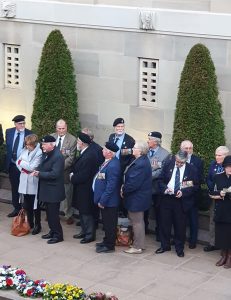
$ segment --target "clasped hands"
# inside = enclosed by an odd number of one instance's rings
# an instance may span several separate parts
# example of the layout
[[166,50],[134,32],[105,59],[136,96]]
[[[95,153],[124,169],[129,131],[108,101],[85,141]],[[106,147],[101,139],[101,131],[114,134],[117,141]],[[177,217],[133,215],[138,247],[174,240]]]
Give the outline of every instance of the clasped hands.
[[168,188],[167,188],[164,193],[165,194],[171,195],[175,195],[176,198],[181,198],[182,196],[182,191],[180,190],[178,190],[175,194],[174,191]]

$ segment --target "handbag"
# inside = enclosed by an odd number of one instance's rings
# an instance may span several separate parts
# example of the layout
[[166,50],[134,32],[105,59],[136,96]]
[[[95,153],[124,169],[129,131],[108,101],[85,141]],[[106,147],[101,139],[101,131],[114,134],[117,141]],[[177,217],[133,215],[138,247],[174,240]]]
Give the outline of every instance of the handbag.
[[18,237],[23,236],[29,233],[30,231],[30,226],[28,222],[26,210],[22,208],[19,212],[18,215],[13,218],[12,226],[11,230],[11,234]]
[[127,226],[127,227],[120,225],[118,225],[117,228],[116,245],[117,246],[128,246],[132,245],[133,241],[133,233],[132,226]]

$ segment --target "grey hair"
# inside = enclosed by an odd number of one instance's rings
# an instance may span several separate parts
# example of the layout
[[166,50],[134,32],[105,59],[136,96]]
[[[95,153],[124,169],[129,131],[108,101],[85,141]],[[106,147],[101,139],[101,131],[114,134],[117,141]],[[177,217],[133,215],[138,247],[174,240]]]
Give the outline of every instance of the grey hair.
[[176,156],[179,160],[184,161],[186,161],[188,156],[188,153],[185,151],[179,150],[176,154]]
[[217,148],[216,149],[215,154],[217,151],[221,152],[226,156],[230,153],[229,148],[226,146],[220,146]]
[[90,129],[86,127],[84,128],[80,131],[83,131],[81,132],[87,134],[90,138],[92,141],[94,139],[94,135],[92,131],[91,129],[90,131]]
[[145,155],[147,154],[149,150],[147,142],[142,140],[137,140],[136,143],[138,149],[140,149],[141,153],[141,155]]
[[162,142],[160,138],[154,137],[149,137],[153,140],[156,141],[158,145],[161,145],[161,141]]

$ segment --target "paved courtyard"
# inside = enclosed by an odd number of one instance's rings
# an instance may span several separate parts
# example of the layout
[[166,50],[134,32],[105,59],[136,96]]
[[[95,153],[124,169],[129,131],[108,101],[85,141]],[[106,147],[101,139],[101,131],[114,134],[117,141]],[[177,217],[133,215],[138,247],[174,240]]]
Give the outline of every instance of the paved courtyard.
[[[231,270],[226,270],[222,267],[216,267],[215,263],[219,256],[218,251],[206,254],[200,245],[195,250],[189,250],[186,245],[185,258],[178,258],[174,250],[160,255],[154,254],[154,250],[158,248],[158,243],[153,241],[153,236],[149,235],[146,238],[147,244],[146,251],[142,254],[131,255],[123,253],[123,247],[117,247],[115,253],[99,254],[95,253],[95,242],[81,246],[78,240],[72,238],[79,228],[74,225],[67,225],[62,220],[65,241],[54,245],[49,245],[42,239],[40,234],[35,236],[29,235],[22,237],[15,237],[9,234],[12,220],[5,216],[11,211],[11,206],[6,203],[0,203],[0,265],[8,265],[23,268],[32,279],[39,279],[43,278],[51,282],[67,282],[79,285],[88,292],[95,291],[112,292],[121,300],[163,300],[167,299],[198,300],[206,299],[215,300],[231,300]],[[0,291],[0,298],[5,297],[16,300],[22,298],[14,291]],[[43,212],[43,228],[42,233],[46,233],[48,229]],[[97,233],[97,241],[101,240],[102,232],[100,228]]]

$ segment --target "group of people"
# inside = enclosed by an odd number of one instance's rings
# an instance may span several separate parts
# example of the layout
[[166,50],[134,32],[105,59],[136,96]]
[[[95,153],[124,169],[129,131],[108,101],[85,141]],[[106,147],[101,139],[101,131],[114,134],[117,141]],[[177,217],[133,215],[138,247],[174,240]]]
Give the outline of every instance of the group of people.
[[200,195],[201,184],[207,183],[211,200],[210,215],[210,244],[204,248],[204,252],[221,249],[221,259],[217,262],[217,266],[231,267],[231,203],[230,199],[231,191],[231,157],[226,146],[219,146],[215,152],[215,159],[210,166],[208,176],[204,179],[203,161],[197,156],[193,154],[193,143],[188,140],[182,141],[176,154],[172,155],[160,145],[162,137],[161,132],[153,131],[147,135],[147,141],[135,140],[125,132],[125,122],[123,118],[116,118],[113,123],[114,130],[103,148],[95,142],[93,133],[87,128],[82,129],[77,138],[69,133],[66,121],[59,119],[56,124],[56,132],[43,137],[39,143],[38,136],[25,128],[25,116],[19,115],[13,118],[15,127],[6,130],[7,160],[6,162],[12,189],[12,202],[14,209],[7,217],[13,217],[17,215],[22,206],[26,209],[30,226],[34,235],[41,232],[41,217],[40,206],[45,205],[48,223],[50,230],[47,234],[42,235],[42,239],[48,239],[47,244],[53,244],[63,241],[63,233],[59,216],[60,210],[64,211],[67,224],[74,224],[73,216],[74,208],[78,210],[80,221],[81,231],[73,236],[83,244],[95,241],[96,237],[96,229],[101,215],[105,235],[103,241],[96,243],[96,253],[102,253],[113,252],[115,248],[118,213],[122,214],[130,219],[134,234],[133,245],[124,251],[129,254],[138,254],[143,252],[145,248],[145,233],[149,233],[149,210],[152,205],[154,209],[156,224],[156,238],[160,243],[160,247],[156,250],[156,254],[160,254],[170,250],[174,242],[177,257],[184,257],[184,249],[186,237],[186,226],[189,222],[189,249],[196,249],[198,233],[198,203]]

